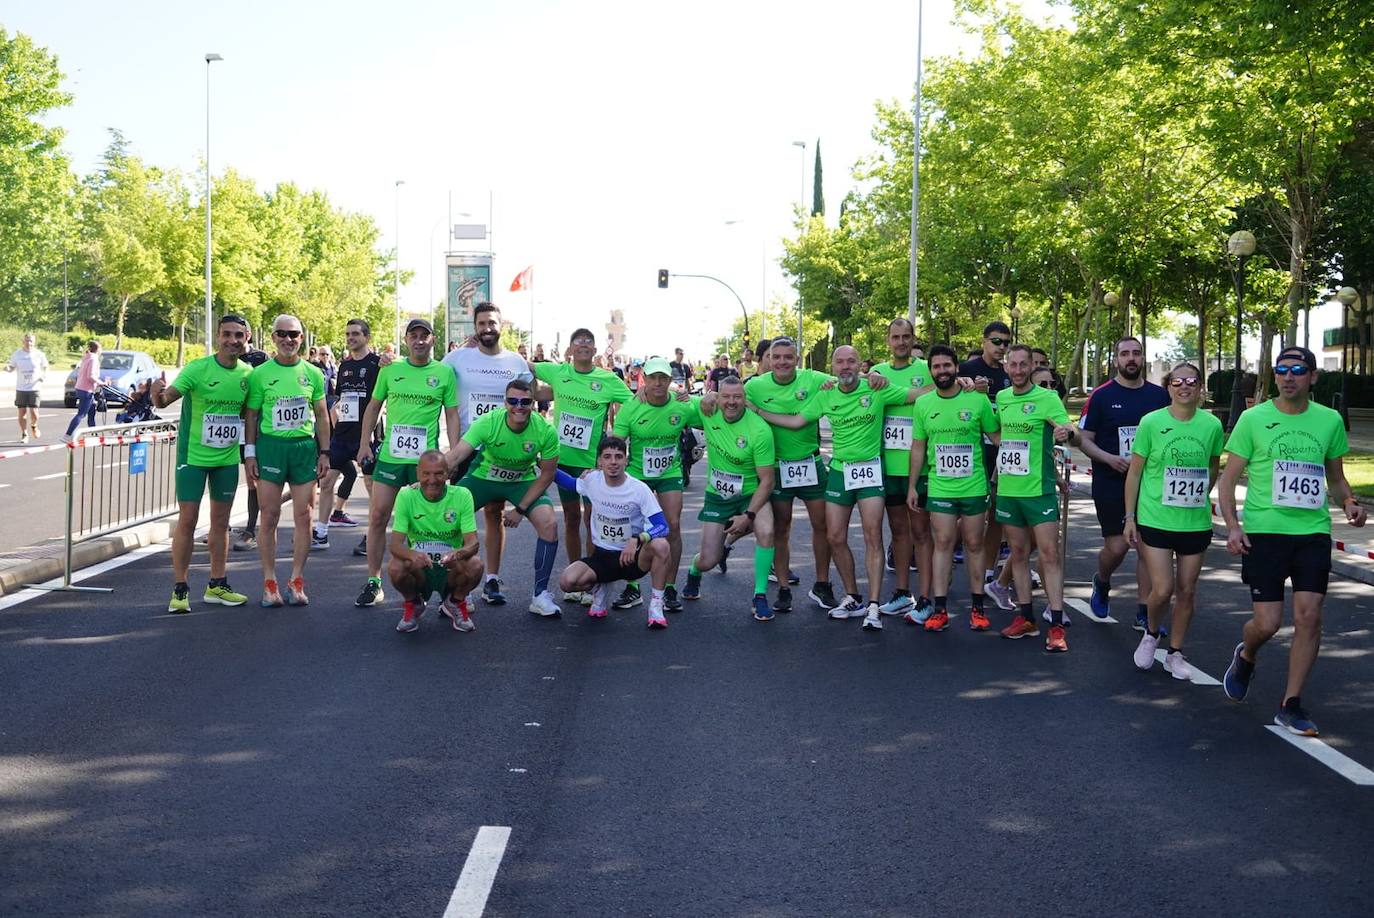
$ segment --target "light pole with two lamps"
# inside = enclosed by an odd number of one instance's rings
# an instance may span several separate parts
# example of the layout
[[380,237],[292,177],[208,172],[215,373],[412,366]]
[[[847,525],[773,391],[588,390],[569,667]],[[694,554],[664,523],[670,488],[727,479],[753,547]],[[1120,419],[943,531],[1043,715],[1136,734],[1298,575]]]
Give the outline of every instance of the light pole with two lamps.
[[1348,406],[1348,387],[1347,382],[1350,370],[1347,352],[1350,341],[1349,309],[1359,298],[1358,290],[1350,286],[1343,286],[1336,292],[1336,298],[1342,303],[1342,321],[1341,325],[1342,347],[1342,362],[1341,403],[1340,410],[1346,431],[1350,430],[1350,424]]
[[217,53],[207,53],[203,56],[206,63],[206,136],[205,161],[205,284],[204,327],[206,353],[211,354],[213,349],[212,282],[212,238],[211,201],[212,197],[210,155],[210,67],[213,62],[222,61],[223,57]]
[[1242,384],[1242,344],[1243,302],[1246,262],[1256,249],[1256,236],[1247,230],[1238,230],[1229,237],[1226,244],[1228,253],[1236,259],[1236,267],[1233,273],[1236,296],[1235,363],[1231,404],[1228,412],[1226,428],[1228,432],[1233,429],[1245,407]]

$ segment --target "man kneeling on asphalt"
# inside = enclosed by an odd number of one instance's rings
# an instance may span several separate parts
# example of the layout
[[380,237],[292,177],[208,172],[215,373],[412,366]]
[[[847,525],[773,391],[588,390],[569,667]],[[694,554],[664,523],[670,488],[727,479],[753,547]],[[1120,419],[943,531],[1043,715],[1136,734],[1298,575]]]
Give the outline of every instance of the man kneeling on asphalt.
[[437,593],[441,599],[440,613],[450,618],[456,631],[475,631],[466,596],[480,580],[484,566],[478,555],[478,540],[472,496],[467,489],[448,483],[449,472],[443,451],[431,448],[420,457],[417,469],[418,482],[400,490],[396,499],[393,528],[389,540],[388,578],[403,598],[403,615],[395,630],[406,634],[416,631],[430,595]]

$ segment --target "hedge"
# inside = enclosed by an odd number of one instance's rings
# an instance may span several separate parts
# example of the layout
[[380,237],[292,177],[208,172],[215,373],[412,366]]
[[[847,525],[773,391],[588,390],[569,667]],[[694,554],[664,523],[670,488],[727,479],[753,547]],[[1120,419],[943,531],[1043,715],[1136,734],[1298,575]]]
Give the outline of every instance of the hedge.
[[[142,351],[149,354],[157,365],[164,367],[175,367],[178,345],[177,339],[150,339],[133,337],[125,335],[120,349]],[[94,335],[82,326],[77,326],[67,334],[65,349],[74,352],[83,351],[91,339],[99,340],[103,349],[109,350],[115,347],[115,336],[111,334]],[[189,343],[185,345],[184,360],[189,361],[204,355],[203,345]]]
[[[1348,407],[1374,408],[1374,376],[1350,373],[1347,384]],[[1337,393],[1341,393],[1343,372],[1324,371],[1319,374],[1313,388],[1313,398],[1321,404],[1331,406]],[[1232,389],[1233,371],[1228,369],[1214,372],[1208,377],[1207,385],[1213,404],[1227,406],[1230,402]],[[1277,397],[1277,389],[1271,379],[1270,388],[1270,398]]]

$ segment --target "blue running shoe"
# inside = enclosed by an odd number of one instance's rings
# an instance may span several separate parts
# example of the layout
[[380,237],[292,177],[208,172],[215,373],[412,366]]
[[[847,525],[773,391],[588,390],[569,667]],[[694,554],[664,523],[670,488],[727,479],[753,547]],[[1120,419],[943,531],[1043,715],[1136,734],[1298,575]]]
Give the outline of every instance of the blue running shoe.
[[1008,560],[1010,556],[1010,551],[1008,543],[1002,542],[999,548],[998,560]]
[[687,577],[686,583],[683,588],[680,595],[682,599],[692,601],[700,599],[701,577],[700,573],[693,573],[689,571]]
[[901,615],[914,608],[915,603],[910,594],[898,594],[894,593],[893,598],[879,606],[879,612],[884,615],[896,616]]
[[1274,724],[1283,727],[1293,734],[1312,737],[1317,736],[1319,732],[1317,727],[1302,707],[1297,696],[1287,699],[1274,718]]
[[[1095,617],[1102,619],[1109,617],[1110,613],[1110,605],[1107,590],[1102,587],[1100,579],[1095,573],[1092,580],[1092,590],[1089,601],[1090,610]],[[1144,630],[1144,625],[1140,624],[1137,630]]]
[[923,626],[934,610],[932,601],[928,598],[924,597],[919,597],[914,608],[904,614],[902,618],[909,623]]
[[1239,702],[1244,700],[1254,673],[1255,666],[1252,662],[1245,660],[1241,654],[1244,647],[1243,642],[1235,646],[1232,660],[1223,677],[1223,685],[1224,691],[1228,698],[1234,701]]
[[961,545],[956,548],[953,555],[953,564],[964,564],[964,551],[961,543]]
[[774,611],[770,608],[766,594],[755,594],[752,601],[753,605],[753,618],[757,621],[765,622],[774,620]]
[[482,592],[483,598],[488,605],[498,606],[506,604],[507,600],[500,588],[503,584],[499,577],[491,577],[486,579],[482,587]]
[[734,547],[732,544],[726,543],[723,547],[721,557],[717,565],[719,572],[723,574],[727,573],[728,569],[728,561]]

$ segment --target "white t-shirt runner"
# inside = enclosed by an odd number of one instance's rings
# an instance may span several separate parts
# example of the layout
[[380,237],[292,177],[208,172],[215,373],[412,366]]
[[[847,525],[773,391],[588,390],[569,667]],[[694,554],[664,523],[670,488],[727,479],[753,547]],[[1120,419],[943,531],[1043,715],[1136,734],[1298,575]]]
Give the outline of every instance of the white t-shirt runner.
[[462,429],[466,430],[480,417],[493,410],[504,407],[505,387],[513,379],[519,378],[532,383],[533,378],[524,359],[517,352],[503,351],[495,355],[486,355],[478,348],[459,347],[445,355],[442,362],[454,371],[457,378],[459,415]]
[[21,348],[13,353],[9,361],[16,375],[16,391],[23,392],[32,392],[38,389],[44,375],[49,368],[49,363],[43,352],[36,347],[31,351],[26,351]]
[[594,469],[586,477],[577,479],[577,492],[591,503],[591,531],[593,544],[599,548],[620,552],[628,541],[647,529],[647,519],[662,510],[653,493],[645,483],[628,475],[621,485],[613,488],[605,482],[604,473]]

